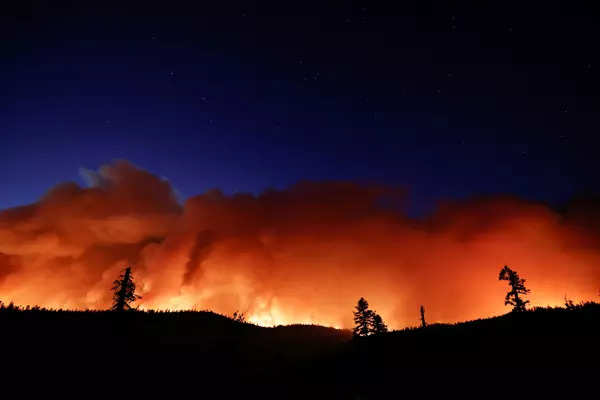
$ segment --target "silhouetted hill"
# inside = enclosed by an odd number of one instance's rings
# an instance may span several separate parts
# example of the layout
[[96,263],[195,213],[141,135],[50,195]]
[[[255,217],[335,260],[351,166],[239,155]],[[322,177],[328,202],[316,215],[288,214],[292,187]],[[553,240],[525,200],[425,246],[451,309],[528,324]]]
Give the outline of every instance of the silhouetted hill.
[[520,313],[509,313],[501,316],[452,324],[435,324],[422,328],[410,328],[392,332],[379,337],[372,337],[352,342],[353,357],[377,358],[375,365],[393,363],[399,356],[415,365],[430,366],[467,366],[475,364],[482,366],[508,366],[517,364],[521,366],[559,366],[563,364],[579,366],[596,366],[600,349],[600,303],[586,303],[569,310],[562,308],[540,308]]
[[385,392],[393,389],[400,376],[405,380],[427,380],[421,371],[444,371],[440,379],[445,379],[463,369],[500,368],[504,369],[562,367],[596,367],[600,358],[600,304],[588,303],[569,310],[562,308],[546,308],[454,324],[434,324],[424,328],[410,328],[375,337],[352,339],[349,331],[310,325],[296,325],[267,328],[239,322],[213,312],[125,312],[4,309],[0,311],[0,339],[4,349],[2,362],[30,375],[59,373],[82,374],[88,379],[113,371],[118,364],[124,369],[115,373],[158,382],[175,381],[187,385],[198,380],[212,385],[201,390],[219,391],[221,395],[259,391],[262,397],[307,397],[348,398],[359,393]]

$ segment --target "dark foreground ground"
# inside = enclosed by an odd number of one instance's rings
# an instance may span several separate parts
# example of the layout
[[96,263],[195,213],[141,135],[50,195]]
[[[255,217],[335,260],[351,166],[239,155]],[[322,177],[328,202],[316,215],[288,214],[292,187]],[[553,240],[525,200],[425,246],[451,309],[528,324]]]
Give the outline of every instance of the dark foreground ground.
[[264,328],[238,322],[210,312],[129,312],[123,313],[32,310],[0,310],[1,375],[0,390],[14,385],[24,394],[33,391],[66,397],[88,397],[93,394],[105,398],[151,397],[236,398],[356,398],[449,397],[486,398],[502,393],[513,398],[559,394],[562,389],[566,398],[588,398],[582,391],[597,384],[600,361],[600,304],[590,303],[569,310],[560,308],[544,309],[451,325],[434,325],[424,328],[395,331],[383,336],[352,340],[350,332],[317,326],[292,326]]

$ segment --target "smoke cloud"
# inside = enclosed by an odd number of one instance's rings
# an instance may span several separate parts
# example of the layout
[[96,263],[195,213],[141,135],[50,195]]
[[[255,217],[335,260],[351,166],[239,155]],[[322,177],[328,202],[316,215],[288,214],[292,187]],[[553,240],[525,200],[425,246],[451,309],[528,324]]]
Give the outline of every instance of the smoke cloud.
[[559,213],[545,205],[508,197],[493,197],[443,203],[427,218],[413,219],[399,211],[405,193],[398,188],[342,182],[301,182],[285,190],[268,190],[258,196],[246,194],[226,195],[215,189],[188,199],[182,207],[169,183],[123,160],[102,167],[98,172],[85,171],[88,188],[69,182],[51,189],[38,203],[0,211],[0,299],[6,302],[54,307],[108,309],[111,299],[110,285],[125,266],[132,265],[143,308],[180,309],[207,309],[229,314],[236,310],[245,311],[252,321],[263,324],[316,323],[340,327],[351,327],[353,306],[362,295],[394,329],[418,324],[420,304],[425,306],[428,322],[465,320],[508,312],[503,302],[507,282],[498,281],[498,271],[506,264],[519,272],[532,292],[529,297],[533,305],[561,305],[565,294],[575,301],[597,299],[600,283],[600,207],[594,201],[575,201]]

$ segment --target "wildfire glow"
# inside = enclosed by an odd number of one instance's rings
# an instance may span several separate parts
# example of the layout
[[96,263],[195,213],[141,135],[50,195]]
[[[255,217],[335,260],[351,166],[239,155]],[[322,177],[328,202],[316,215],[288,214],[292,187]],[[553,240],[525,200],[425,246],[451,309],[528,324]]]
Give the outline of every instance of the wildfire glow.
[[600,288],[600,205],[587,202],[574,203],[561,215],[543,205],[508,197],[497,197],[442,204],[429,218],[414,220],[397,211],[404,192],[397,189],[340,182],[318,183],[303,182],[283,191],[267,191],[259,196],[245,195],[226,196],[215,190],[191,198],[181,207],[168,183],[123,161],[102,167],[98,173],[85,172],[91,184],[86,189],[70,182],[55,187],[36,204],[0,211],[0,299],[5,302],[67,308],[107,308],[111,300],[110,285],[125,265],[132,265],[143,308],[182,309],[209,309],[226,314],[242,310],[251,322],[263,325],[301,323],[351,327],[353,306],[362,295],[392,328],[418,324],[420,304],[425,306],[428,320],[449,322],[477,318],[507,312],[503,302],[507,284],[498,280],[498,271],[506,263],[519,272],[532,292],[529,298],[533,305],[562,305],[565,294],[574,301],[596,299]]

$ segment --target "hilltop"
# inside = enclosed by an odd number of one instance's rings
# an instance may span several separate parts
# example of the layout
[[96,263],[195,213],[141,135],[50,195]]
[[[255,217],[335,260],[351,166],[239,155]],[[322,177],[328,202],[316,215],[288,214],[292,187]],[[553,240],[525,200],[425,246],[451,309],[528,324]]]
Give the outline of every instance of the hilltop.
[[410,375],[421,369],[491,368],[523,368],[596,366],[599,360],[600,304],[588,303],[571,308],[538,308],[530,311],[453,324],[435,324],[422,328],[411,328],[391,332],[382,336],[353,339],[349,331],[313,325],[295,325],[266,328],[236,321],[224,316],[207,311],[165,312],[141,312],[75,311],[32,309],[0,310],[0,339],[11,352],[2,359],[15,365],[27,360],[30,374],[37,368],[47,372],[56,361],[87,369],[101,369],[102,365],[130,363],[128,374],[186,379],[199,375],[214,382],[237,382],[234,386],[226,385],[224,390],[241,390],[253,385],[275,387],[278,391],[295,387],[301,382],[303,390],[317,387],[325,393],[347,393],[367,390],[370,381],[384,382],[379,390],[387,390],[402,370],[410,369]]

